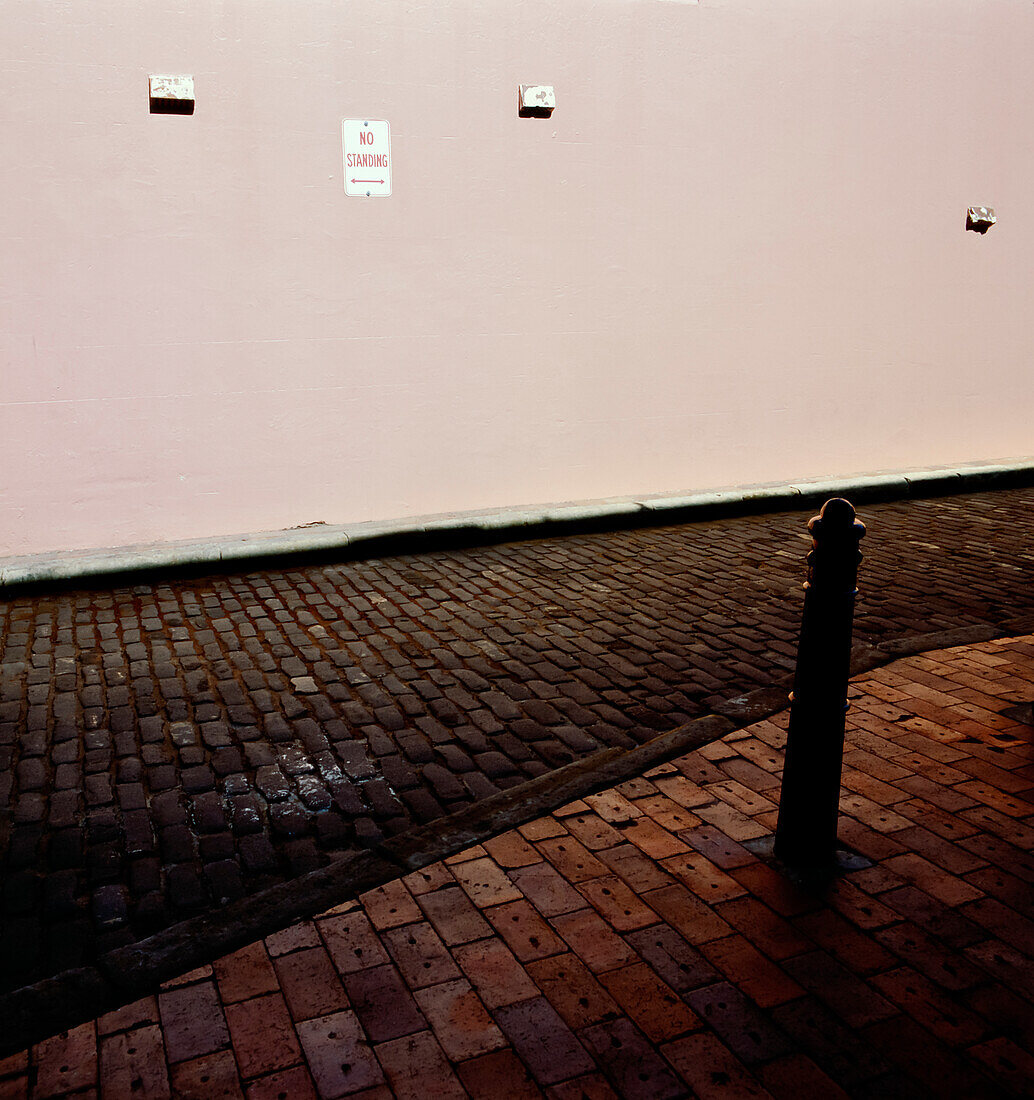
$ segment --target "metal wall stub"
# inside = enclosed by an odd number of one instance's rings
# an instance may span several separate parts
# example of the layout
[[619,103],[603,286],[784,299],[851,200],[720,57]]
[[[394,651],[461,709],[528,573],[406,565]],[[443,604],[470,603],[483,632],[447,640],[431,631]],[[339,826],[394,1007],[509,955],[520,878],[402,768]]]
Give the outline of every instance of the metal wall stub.
[[966,230],[982,234],[986,233],[997,221],[994,209],[981,206],[968,208],[967,215]]
[[179,114],[193,114],[195,102],[194,77],[190,75],[165,75],[153,74],[148,77],[150,113]]
[[519,117],[550,117],[556,105],[554,86],[542,85],[519,85]]

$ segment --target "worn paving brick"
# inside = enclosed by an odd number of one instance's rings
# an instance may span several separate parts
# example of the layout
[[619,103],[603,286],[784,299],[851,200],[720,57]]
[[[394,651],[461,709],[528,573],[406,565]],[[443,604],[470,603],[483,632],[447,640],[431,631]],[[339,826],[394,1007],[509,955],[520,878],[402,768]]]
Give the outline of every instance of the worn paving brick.
[[330,1014],[348,1007],[348,999],[328,952],[319,944],[277,957],[274,962],[276,977],[288,1006],[292,1020],[296,1022]]
[[376,934],[365,912],[360,910],[317,921],[317,928],[326,945],[336,968],[343,975],[386,964],[390,961],[382,943]]
[[143,1096],[160,1100],[171,1096],[161,1029],[152,1024],[108,1036],[101,1041],[99,1050],[100,1068],[100,1091],[102,1096],[120,1097]]
[[624,965],[636,959],[635,952],[595,910],[587,908],[574,913],[557,916],[550,923],[566,943],[589,967],[596,974]]
[[540,862],[540,857],[534,847],[530,844],[515,831],[510,831],[484,842],[484,848],[500,867],[507,869],[523,867]]
[[916,1021],[907,1017],[900,1017],[894,1020],[877,1023],[866,1029],[866,1036],[886,1060],[896,1064],[908,1079],[912,1094],[942,1096],[956,1095],[977,1100],[991,1100],[1002,1095],[1000,1086],[996,1086],[979,1068],[979,1060],[974,1064],[960,1057],[946,1045],[930,1038],[930,1034]]
[[[875,931],[874,938],[898,958],[878,969],[892,969],[897,959],[918,971],[943,989],[959,991],[977,985],[986,980],[986,971],[994,966],[993,959],[1001,956],[997,948],[1008,951],[1003,945],[992,946],[992,941],[966,949],[964,954],[949,947],[913,924],[903,923]],[[1009,984],[1007,975],[999,972],[998,977]],[[979,965],[975,965],[970,959],[978,960]],[[1034,979],[1034,968],[1029,975]]]
[[[649,1041],[626,1019],[616,1019],[585,1029],[580,1034],[583,1043],[591,1051],[616,1088],[616,1095],[631,1100],[647,1100],[683,1096],[683,1086]],[[583,1090],[585,1096],[602,1094],[590,1087]],[[608,1089],[603,1095],[613,1095]],[[571,1092],[574,1097],[582,1092]]]
[[[906,918],[947,944],[956,947],[966,946],[986,938],[986,931],[956,910],[917,888],[903,886],[883,894],[881,900],[887,904],[880,907],[887,912]],[[891,923],[881,920],[881,924]]]
[[32,1053],[33,1063],[39,1067],[36,1083],[36,1094],[43,1096],[56,1096],[95,1085],[97,1078],[97,1056],[96,1029],[94,1023],[87,1023],[37,1044]]
[[864,975],[892,967],[894,963],[893,956],[876,941],[881,939],[880,934],[866,935],[861,932],[849,921],[832,909],[824,909],[803,914],[791,921],[794,926],[853,972]]
[[455,880],[447,866],[439,861],[403,877],[403,882],[414,898],[419,898],[424,895],[441,890],[446,887],[455,887]]
[[530,822],[520,826],[518,830],[525,839],[534,842],[566,835],[568,831],[560,821],[555,818],[549,817]]
[[841,1087],[853,1095],[863,1084],[891,1071],[892,1065],[875,1046],[837,1020],[833,1014],[813,998],[805,997],[772,1009],[768,1018],[789,1037],[796,1051],[808,1056]]
[[727,935],[732,931],[729,924],[681,885],[673,885],[644,893],[641,898],[671,926],[677,930],[690,942],[699,944]]
[[1024,915],[992,898],[983,898],[961,907],[960,912],[964,917],[980,925],[990,933],[1020,951],[1026,951],[1034,940],[1034,920]]
[[307,1063],[320,1095],[324,1100],[358,1092],[385,1082],[384,1073],[354,1013],[350,1011],[342,1011],[299,1023],[297,1032]]
[[159,993],[158,1001],[169,1064],[196,1058],[223,1048],[229,1044],[229,1032],[214,984],[210,980]]
[[1002,1037],[972,1046],[969,1051],[970,1056],[983,1064],[989,1077],[996,1081],[1003,1092],[1010,1092],[1021,1096],[1034,1080],[1034,1055],[1007,1038]]
[[428,922],[419,922],[391,929],[383,934],[382,940],[410,989],[415,990],[459,977],[459,971],[446,947]]
[[526,963],[526,972],[568,1025],[575,1030],[618,1015],[618,1005],[579,958],[571,953],[559,955]]
[[465,979],[443,983],[414,991],[414,995],[425,1017],[430,1024],[441,1046],[453,1061],[461,1061],[496,1050],[505,1045],[505,1040],[471,986]]
[[660,861],[660,866],[690,889],[693,894],[709,904],[720,901],[742,896],[746,893],[746,887],[735,878],[721,870],[701,853],[692,851]]
[[290,1015],[282,995],[278,992],[225,1006],[225,1011],[234,1051],[242,1076],[248,1078],[284,1068],[300,1060],[300,1050]]
[[617,1095],[602,1074],[594,1073],[575,1078],[548,1087],[544,1094],[548,1100],[618,1100]]
[[566,829],[590,851],[616,846],[624,841],[621,833],[599,816],[589,811],[563,818]]
[[396,881],[377,888],[363,895],[360,899],[370,921],[376,929],[381,930],[394,927],[421,919],[420,910],[402,882]]
[[762,1100],[770,1095],[750,1073],[744,1065],[717,1038],[707,1033],[698,1033],[680,1038],[662,1048],[662,1053],[679,1075],[702,1100],[714,1096],[734,1096],[738,1098]]
[[[636,804],[656,827],[673,839],[675,834],[700,824],[702,819],[673,800],[658,792],[644,798],[637,799]],[[644,847],[649,842],[650,834],[660,843],[671,844],[660,835],[648,830],[639,830],[643,843],[637,846]],[[633,828],[639,828],[637,823]]]
[[254,1080],[247,1085],[247,1100],[320,1100],[311,1075],[306,1066],[296,1066]]
[[603,867],[602,874],[606,874],[608,869],[616,874],[637,894],[670,885],[675,881],[663,867],[631,844],[622,844],[613,848],[601,849],[598,854]]
[[760,952],[742,936],[735,935],[710,941],[701,945],[700,950],[703,956],[738,988],[762,1008],[769,1008],[803,995],[804,990],[784,969],[778,966]]
[[213,977],[214,973],[211,965],[205,964],[165,982],[160,987],[163,992],[202,982]]
[[148,1024],[156,1023],[159,1018],[156,998],[148,996],[102,1016],[97,1019],[97,1030],[99,1035],[104,1036]]
[[509,1100],[540,1100],[543,1094],[535,1084],[527,1069],[510,1050],[502,1050],[463,1062],[456,1067],[457,1075],[469,1095],[475,1100],[496,1100],[503,1095]]
[[519,900],[522,896],[520,891],[500,867],[491,859],[486,857],[470,860],[451,867],[458,882],[479,909]]
[[[977,983],[977,974],[990,974],[999,982],[1022,994],[1034,987],[1034,960],[1031,956],[997,940],[988,941],[965,948],[965,956],[977,964],[976,968],[968,967],[965,961],[952,956],[950,963],[937,955],[928,970],[914,963],[915,967],[944,988],[966,988]],[[940,973],[949,967],[947,981]]]
[[320,942],[319,935],[313,923],[306,921],[291,926],[266,938],[265,942],[267,950],[272,958],[276,958],[294,951],[319,946]]
[[491,928],[469,900],[465,892],[456,885],[420,894],[417,899],[420,906],[443,941],[450,946],[469,942],[486,937],[491,933]]
[[743,935],[765,954],[774,959],[781,960],[809,950],[812,945],[810,941],[795,930],[793,926],[754,897],[746,897],[725,902],[715,907],[716,911],[727,924]]
[[611,927],[620,932],[628,932],[657,922],[657,915],[650,907],[642,902],[623,881],[615,876],[609,876],[592,879],[578,884],[578,889]]
[[491,1009],[508,1005],[537,996],[539,992],[534,983],[508,947],[498,939],[495,938],[457,947],[454,952],[456,961],[473,984],[482,1000]]
[[[640,957],[648,963],[662,980],[679,993],[719,981],[719,974],[698,949],[690,945],[678,932],[664,924],[658,924],[626,935],[628,954],[619,960],[618,965],[630,963]],[[603,968],[597,967],[597,973],[603,973]]]
[[613,970],[600,975],[600,981],[638,1027],[655,1043],[667,1041],[700,1025],[700,1021],[673,989],[669,986],[644,962]]
[[563,943],[550,926],[524,898],[483,911],[485,915],[519,960],[523,962],[560,953],[565,949]]
[[785,917],[794,917],[821,908],[822,902],[814,890],[808,890],[793,883],[784,875],[766,864],[758,863],[734,869],[730,874],[734,879],[749,888],[751,894],[765,902],[775,912]]
[[726,871],[754,863],[755,859],[751,852],[713,825],[709,824],[691,830],[686,836],[686,842],[693,848],[715,865]]
[[584,907],[584,899],[551,864],[544,860],[512,869],[508,872],[508,876],[524,897],[545,917],[552,917],[565,912],[571,912]]
[[425,1021],[395,966],[385,965],[355,972],[344,977],[345,988],[351,1003],[365,1031],[374,1042],[381,1042],[415,1032],[425,1026]]
[[871,983],[888,1000],[904,1009],[912,1019],[947,1043],[969,1044],[978,1042],[988,1037],[987,1023],[960,1005],[947,993],[941,990],[921,974],[906,966],[870,978]]
[[557,869],[570,884],[607,874],[609,869],[576,839],[570,836],[543,839],[535,846]]
[[848,1100],[848,1094],[841,1088],[808,1057],[802,1054],[790,1054],[775,1060],[760,1068],[758,1075],[766,1091],[776,1100],[796,1100],[801,1096],[821,1096],[830,1100]]
[[714,985],[688,992],[684,996],[687,1003],[721,1038],[739,1058],[749,1065],[790,1052],[791,1046],[785,1034],[762,1013],[750,999],[728,982],[720,982]]
[[883,861],[885,870],[915,885],[949,906],[957,906],[964,902],[975,900],[983,896],[983,892],[920,855],[912,852],[906,852]]
[[231,1051],[221,1051],[171,1066],[169,1075],[172,1095],[179,1100],[244,1100],[244,1094],[239,1078],[238,1067]]
[[392,1095],[400,1100],[422,1100],[426,1097],[454,1098],[464,1100],[467,1094],[432,1034],[426,1031],[379,1044],[374,1051],[390,1082]]
[[277,987],[277,979],[264,945],[260,943],[252,944],[214,962],[213,967],[221,999],[225,1005],[275,991]]
[[863,981],[842,966],[826,952],[814,951],[783,961],[782,967],[799,985],[808,990],[834,1011],[836,1015],[851,1027],[856,1029],[898,1014],[898,1010]]
[[496,1021],[539,1084],[548,1085],[592,1071],[594,1063],[585,1049],[545,998],[538,998],[498,1008],[494,1012]]
[[633,822],[622,829],[623,838],[634,845],[651,858],[657,860],[684,853],[689,850],[686,844],[650,818],[643,817]]

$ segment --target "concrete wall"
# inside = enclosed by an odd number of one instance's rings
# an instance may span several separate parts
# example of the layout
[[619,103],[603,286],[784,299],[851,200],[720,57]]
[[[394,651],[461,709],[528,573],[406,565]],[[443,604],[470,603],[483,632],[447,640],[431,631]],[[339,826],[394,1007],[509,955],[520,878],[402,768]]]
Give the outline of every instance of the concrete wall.
[[[1034,5],[1016,0],[702,0],[698,5],[669,0],[56,0],[5,5],[0,82],[5,155],[0,160],[0,555],[131,543],[515,504],[708,487],[1025,455],[1031,452],[1034,139],[1027,115],[1034,96]],[[341,119],[386,118],[391,124],[395,193],[387,199],[345,198],[342,180]],[[198,102],[192,117],[149,114],[148,73],[192,73]],[[517,118],[520,82],[554,84],[558,106],[551,120]],[[984,237],[963,231],[967,205],[994,205],[1000,223]]]

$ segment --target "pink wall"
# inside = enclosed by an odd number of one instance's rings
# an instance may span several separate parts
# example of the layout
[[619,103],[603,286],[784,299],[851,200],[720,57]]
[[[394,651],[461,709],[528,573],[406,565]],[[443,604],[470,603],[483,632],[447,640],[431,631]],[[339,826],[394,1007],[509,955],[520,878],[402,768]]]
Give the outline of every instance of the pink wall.
[[[0,160],[0,512],[0,555],[111,545],[469,509],[1014,457],[1030,453],[1034,382],[1033,146],[1027,113],[1034,96],[1034,6],[1005,0],[700,0],[561,0],[396,2],[392,0],[66,0],[7,5],[0,79],[5,154]],[[375,201],[343,196],[340,119],[367,116],[391,122],[395,194]],[[193,117],[148,114],[148,73],[192,73],[198,100]],[[517,118],[516,89],[520,82],[554,84],[558,106],[551,120]],[[994,205],[1000,221],[985,237],[963,231],[967,205]]]

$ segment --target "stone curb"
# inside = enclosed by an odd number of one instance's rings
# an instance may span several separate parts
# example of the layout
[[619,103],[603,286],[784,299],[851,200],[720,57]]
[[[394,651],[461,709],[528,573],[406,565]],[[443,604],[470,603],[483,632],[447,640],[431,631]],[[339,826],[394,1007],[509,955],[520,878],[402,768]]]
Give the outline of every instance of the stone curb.
[[[0,1058],[157,990],[158,985],[303,919],[308,918],[498,834],[552,812],[570,802],[615,785],[788,708],[789,679],[718,704],[713,712],[631,749],[607,748],[451,815],[384,841],[369,851],[345,854],[327,866],[233,903],[217,911],[186,920],[133,945],[107,952],[94,967],[74,969],[0,996],[0,1018],[6,1022],[0,1037]],[[902,658],[936,650],[1034,633],[1034,616],[1013,618],[997,627],[985,624],[853,647],[851,677]]]
[[280,531],[159,544],[0,558],[0,591],[82,580],[196,571],[246,563],[255,568],[293,558],[336,559],[374,556],[640,526],[663,525],[722,517],[819,506],[831,496],[848,496],[855,504],[1034,486],[1034,457],[1007,463],[938,467],[837,479],[812,479],[789,483],[753,485],[688,494],[663,494],[447,514],[340,525],[317,525]]

